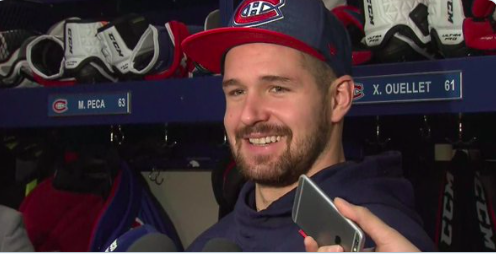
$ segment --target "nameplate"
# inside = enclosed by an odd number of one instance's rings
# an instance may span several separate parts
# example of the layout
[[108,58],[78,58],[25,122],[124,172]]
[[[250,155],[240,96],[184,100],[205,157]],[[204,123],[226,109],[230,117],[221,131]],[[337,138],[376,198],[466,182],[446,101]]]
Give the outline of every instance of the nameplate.
[[112,92],[110,93],[99,93],[77,94],[55,94],[49,95],[48,102],[48,116],[53,117],[89,115],[106,115],[129,114],[131,113],[131,92]]
[[433,101],[458,100],[462,99],[462,71],[447,71],[445,72],[415,73],[408,74],[359,77],[355,77],[354,104],[365,104],[385,103],[408,102]]

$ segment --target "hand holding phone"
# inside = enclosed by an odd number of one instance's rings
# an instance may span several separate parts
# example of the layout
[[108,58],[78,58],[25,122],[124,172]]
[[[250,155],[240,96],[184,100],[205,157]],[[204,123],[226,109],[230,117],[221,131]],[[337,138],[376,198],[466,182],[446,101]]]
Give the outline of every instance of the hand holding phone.
[[352,252],[362,251],[365,239],[363,231],[354,223],[350,220],[341,215],[329,197],[309,178],[305,175],[301,175],[299,180],[292,211],[292,219],[306,234],[313,237],[320,246],[337,245],[341,245],[345,251],[354,251]]

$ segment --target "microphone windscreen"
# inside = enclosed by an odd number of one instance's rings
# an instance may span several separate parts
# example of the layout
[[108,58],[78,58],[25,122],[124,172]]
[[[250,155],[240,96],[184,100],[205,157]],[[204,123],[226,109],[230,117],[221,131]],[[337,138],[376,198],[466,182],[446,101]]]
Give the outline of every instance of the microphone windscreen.
[[202,251],[203,252],[242,252],[241,248],[239,246],[232,242],[226,239],[222,238],[214,238],[207,242]]
[[150,233],[141,237],[137,240],[131,245],[129,247],[125,252],[177,252],[177,248],[171,239],[165,235],[160,233]]

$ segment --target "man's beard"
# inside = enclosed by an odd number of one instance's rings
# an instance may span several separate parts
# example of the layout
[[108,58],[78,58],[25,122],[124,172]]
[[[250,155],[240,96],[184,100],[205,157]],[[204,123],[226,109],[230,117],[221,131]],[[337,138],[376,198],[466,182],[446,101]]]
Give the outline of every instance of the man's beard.
[[[285,126],[278,126],[263,124],[257,124],[253,126],[248,126],[236,132],[236,147],[231,146],[236,164],[244,176],[248,179],[262,185],[274,187],[281,187],[288,186],[296,182],[301,174],[305,174],[308,172],[324,149],[329,141],[330,129],[331,127],[326,118],[326,110],[322,110],[322,115],[316,119],[318,121],[314,130],[307,132],[308,134],[299,140],[293,145],[293,150],[290,146],[293,138],[292,130]],[[271,136],[285,136],[287,148],[275,161],[272,155],[254,157],[254,166],[248,165],[245,158],[241,153],[241,140],[244,135],[255,133],[265,133]]]

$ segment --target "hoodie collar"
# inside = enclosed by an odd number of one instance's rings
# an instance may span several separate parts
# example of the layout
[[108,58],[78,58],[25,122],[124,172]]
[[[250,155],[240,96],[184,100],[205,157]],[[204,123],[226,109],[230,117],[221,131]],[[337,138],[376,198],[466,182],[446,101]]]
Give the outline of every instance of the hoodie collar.
[[[346,190],[346,185],[358,181],[362,181],[380,176],[398,176],[402,174],[401,169],[401,154],[398,152],[387,152],[380,155],[366,157],[361,163],[351,162],[340,163],[326,168],[320,171],[311,177],[319,186],[323,187],[326,192],[336,190]],[[243,187],[237,200],[235,212],[235,219],[242,227],[257,228],[255,229],[265,228],[269,229],[280,226],[289,222],[283,219],[279,220],[278,218],[291,217],[292,207],[295,194],[295,189],[290,191],[267,207],[268,208],[257,213],[255,205],[255,184],[252,182],[247,182]]]

